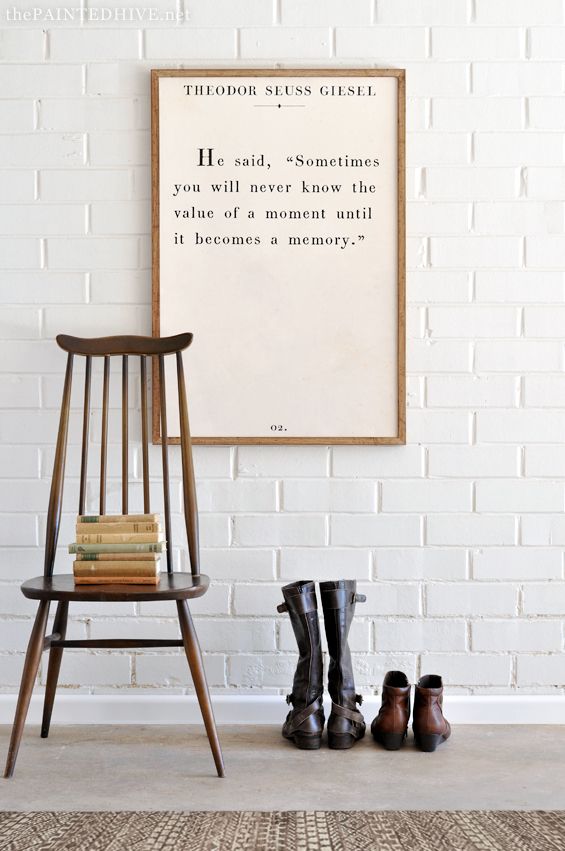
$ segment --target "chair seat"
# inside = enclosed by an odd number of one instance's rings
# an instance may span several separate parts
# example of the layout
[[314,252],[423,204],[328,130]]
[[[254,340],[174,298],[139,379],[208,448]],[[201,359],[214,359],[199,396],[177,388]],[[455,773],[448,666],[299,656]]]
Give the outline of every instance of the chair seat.
[[179,600],[200,597],[207,591],[209,584],[209,577],[205,575],[194,576],[189,573],[176,572],[169,574],[165,572],[160,575],[159,585],[122,585],[118,584],[96,585],[76,585],[72,574],[56,574],[49,578],[40,576],[24,582],[21,587],[22,592],[27,598],[39,600],[107,602],[166,600]]

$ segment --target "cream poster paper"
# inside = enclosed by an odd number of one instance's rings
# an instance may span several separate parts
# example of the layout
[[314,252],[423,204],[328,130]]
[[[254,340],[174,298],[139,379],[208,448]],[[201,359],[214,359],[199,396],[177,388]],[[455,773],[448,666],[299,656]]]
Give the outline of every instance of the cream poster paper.
[[[159,167],[160,335],[191,330],[194,342],[184,356],[193,437],[217,439],[322,439],[395,438],[398,434],[398,129],[398,78],[359,75],[355,77],[164,76],[159,78]],[[179,436],[174,375],[168,377],[169,436]]]

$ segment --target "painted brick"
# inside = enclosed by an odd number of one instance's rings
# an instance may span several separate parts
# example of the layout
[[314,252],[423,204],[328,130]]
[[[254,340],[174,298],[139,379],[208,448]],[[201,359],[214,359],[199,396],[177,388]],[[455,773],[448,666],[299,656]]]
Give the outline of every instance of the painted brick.
[[0,135],[0,157],[4,166],[60,166],[64,164],[68,166],[85,164],[85,138],[83,134],[77,133],[69,134],[49,133],[27,134]]
[[[94,654],[69,650],[63,654],[59,682],[60,686],[79,684],[84,686],[113,685],[124,685],[129,684],[131,679],[130,670],[131,663],[129,655],[114,653],[100,653]],[[44,681],[44,673],[41,680]]]
[[91,237],[82,239],[78,238],[70,240],[55,237],[47,241],[47,260],[49,268],[58,269],[87,269],[94,268],[103,269],[136,267],[137,263],[138,251],[138,242],[135,238],[129,237],[110,239]]
[[561,236],[530,236],[526,238],[526,265],[530,267],[539,268],[557,268],[562,269],[565,262],[565,238]]
[[420,590],[417,584],[379,582],[369,584],[358,583],[357,588],[358,592],[366,595],[367,599],[365,603],[357,604],[356,611],[358,616],[417,616],[421,614],[420,603]]
[[407,161],[409,165],[421,166],[442,165],[464,165],[470,162],[471,144],[470,134],[458,132],[428,132],[422,133],[416,132],[409,135],[407,147]]
[[560,167],[529,167],[527,173],[527,178],[526,185],[528,197],[535,199],[561,201],[563,191],[565,187],[565,169]]
[[230,512],[271,512],[276,510],[277,502],[276,483],[268,481],[246,481],[242,480],[232,481],[224,481],[202,480],[198,486],[199,511]]
[[[350,25],[363,26],[371,24],[372,10],[371,0],[351,0],[345,5],[339,0],[327,0],[323,4],[301,0],[281,0],[281,25],[286,26],[306,27],[319,26],[345,26]],[[264,16],[268,9],[268,4],[263,3],[259,0]],[[244,25],[241,20],[236,20],[233,25],[238,26]]]
[[474,137],[474,161],[479,165],[539,165],[545,165],[548,161],[556,163],[563,162],[563,148],[560,133],[540,133],[529,130],[521,133],[476,133]]
[[[522,248],[521,240],[517,237],[431,237],[430,242],[430,252],[432,265],[447,267],[460,267],[481,268],[494,266],[501,267],[513,267],[520,264]],[[563,240],[563,248],[565,257],[565,240]]]
[[560,338],[562,335],[563,322],[565,319],[565,306],[553,306],[541,307],[528,306],[524,312],[524,328],[526,336],[533,337],[549,337]]
[[433,616],[447,615],[460,616],[510,615],[516,614],[517,598],[517,587],[510,584],[494,583],[475,584],[469,582],[459,583],[429,584],[427,588],[427,614]]
[[447,549],[445,550],[428,547],[423,547],[402,549],[376,549],[375,554],[376,575],[379,579],[398,580],[441,579],[458,580],[465,579],[467,571],[467,556],[464,550]]
[[480,130],[517,130],[523,127],[523,118],[521,102],[519,98],[497,98],[496,103],[491,99],[483,97],[472,96],[463,98],[434,98],[432,102],[432,127],[436,130],[448,131],[463,130],[473,131]]
[[520,315],[518,309],[510,307],[485,307],[469,306],[437,307],[429,307],[428,314],[428,322],[431,334],[437,337],[471,338],[484,337],[517,337],[520,332]]
[[420,518],[416,516],[386,516],[382,515],[372,516],[339,514],[331,517],[330,544],[340,546],[380,546],[411,545],[416,546],[421,543],[421,525]]
[[477,415],[477,439],[481,442],[504,443],[509,442],[524,443],[554,443],[559,441],[565,426],[565,414],[560,411],[541,411],[529,410],[527,411],[506,411],[502,417],[500,412],[479,411]]
[[519,392],[519,380],[510,376],[438,376],[429,376],[427,383],[427,404],[431,407],[500,407],[504,408],[516,406]]
[[43,129],[60,131],[111,130],[140,129],[143,125],[140,99],[116,99],[88,97],[71,99],[45,99],[41,100],[40,125]]
[[472,488],[470,483],[449,481],[414,480],[401,482],[387,481],[382,484],[382,512],[421,512],[425,513],[434,512],[461,512],[472,509]]
[[[0,478],[37,478],[39,474],[39,451],[36,447],[30,446],[0,446]],[[2,387],[4,376],[0,376],[0,388]],[[27,378],[22,376],[18,380],[24,383]],[[30,406],[36,406],[31,401],[30,399]],[[23,407],[19,403],[17,407]],[[30,379],[35,382],[35,378]]]
[[73,65],[65,64],[5,64],[0,69],[0,97],[16,98],[21,97],[29,97],[54,96],[58,97],[78,95],[82,94],[82,68],[80,64]]
[[122,131],[106,132],[89,132],[90,164],[96,166],[124,166],[144,164],[149,163],[149,134],[145,131],[126,132]]
[[565,681],[565,677],[563,671],[562,654],[541,655],[528,655],[524,654],[518,657],[517,672],[517,686],[530,685],[540,686],[563,687]]
[[86,233],[86,210],[84,205],[55,205],[51,204],[39,205],[34,205],[0,206],[0,227],[4,235],[23,235],[36,234],[40,236],[55,234],[81,235]]
[[427,519],[427,544],[443,546],[448,545],[463,546],[467,545],[474,546],[489,545],[496,546],[516,544],[516,523],[514,518],[510,516],[481,516],[473,514],[463,515],[450,515],[430,515]]
[[504,656],[484,654],[469,655],[457,654],[430,654],[423,657],[422,662],[422,673],[440,671],[444,682],[448,686],[463,685],[480,686],[509,686],[511,674],[511,660],[509,656]]
[[[26,101],[6,100],[0,101],[0,126],[5,127],[9,127],[15,131],[30,131],[34,129],[35,115],[34,103],[31,99]],[[9,199],[14,200],[13,196],[10,192]]]
[[0,171],[0,189],[1,197],[9,199],[13,202],[30,201],[34,199],[35,189],[34,172],[30,169],[26,170],[6,170]]
[[471,283],[469,274],[463,270],[455,273],[427,269],[422,271],[415,271],[410,274],[408,280],[408,292],[411,301],[429,303],[442,302],[469,302],[471,298]]
[[498,479],[493,481],[483,480],[476,483],[476,510],[480,512],[526,512],[563,511],[565,504],[565,495],[564,486],[559,483],[551,482],[518,481],[514,479],[504,480]]
[[[279,58],[298,59],[309,59],[326,58],[330,56],[331,48],[330,29],[323,27],[300,28],[296,27],[275,27],[273,28],[243,28],[240,32],[240,47],[241,57],[247,59],[275,59]],[[165,55],[169,56],[169,48]]]
[[461,477],[472,478],[492,477],[497,476],[505,477],[518,476],[520,468],[520,451],[518,447],[509,445],[506,446],[431,446],[428,452],[429,476],[457,478]]
[[558,94],[561,90],[561,71],[559,63],[544,62],[535,62],[530,60],[526,62],[474,62],[472,68],[472,92],[481,96],[522,96],[526,94]]
[[512,24],[527,26],[540,23],[563,23],[563,8],[560,0],[542,0],[533,7],[528,0],[515,0],[510,7],[504,0],[476,0],[475,7],[475,21],[481,25],[507,26]]
[[565,583],[561,582],[547,582],[543,583],[535,583],[527,584],[524,588],[524,593],[523,610],[525,615],[555,615],[562,616],[565,605]]
[[542,301],[552,302],[565,300],[565,277],[559,272],[549,272],[517,270],[478,270],[476,274],[475,287],[477,300],[483,302],[505,302],[528,303]]
[[561,478],[565,478],[565,447],[559,443],[559,445],[537,446],[527,446],[525,452],[525,470],[526,476],[538,477]]
[[[213,579],[254,580],[273,580],[275,576],[275,552],[270,549],[259,550],[233,548],[227,549],[205,549],[201,550],[202,570]],[[292,551],[283,550],[283,553]]]
[[[89,279],[90,283],[90,299],[92,303],[110,304],[114,303],[143,304],[151,304],[151,283],[149,270],[121,270],[117,272],[112,270],[95,270],[90,273]],[[229,466],[222,471],[222,476],[229,475]],[[197,447],[193,448],[195,459],[197,454]]]
[[327,466],[328,450],[324,446],[239,446],[237,452],[237,466],[238,476],[296,477],[323,476],[327,474]]
[[507,372],[535,372],[556,371],[561,368],[561,348],[557,343],[549,342],[538,342],[522,341],[494,342],[480,341],[475,348],[475,368],[480,371]]
[[406,0],[400,5],[394,0],[379,0],[377,7],[377,20],[378,24],[405,26],[408,20],[413,25],[431,26],[436,25],[446,26],[464,24],[468,21],[468,8],[465,0]]
[[237,516],[234,525],[234,544],[242,546],[263,546],[267,545],[282,546],[288,545],[307,546],[318,546],[326,544],[326,522],[324,516],[292,514],[269,515],[259,515]]
[[185,59],[189,56],[193,59],[231,59],[235,57],[236,42],[233,29],[219,27],[210,30],[190,28],[164,29],[160,28],[148,29],[145,33],[145,50],[144,54],[146,59]]
[[[192,688],[192,681],[186,657],[183,653],[172,655],[162,653],[153,655],[143,653],[136,656],[136,684],[171,687],[179,686]],[[204,654],[203,659],[205,672],[209,687],[225,686],[225,657],[221,655],[208,655]]]
[[407,354],[408,370],[425,374],[440,372],[470,372],[472,365],[472,351],[470,343],[463,341],[451,342],[433,340],[429,337],[422,341],[410,341]]
[[467,59],[475,61],[482,59],[517,59],[523,55],[523,39],[521,29],[508,26],[494,28],[488,27],[474,26],[472,27],[440,27],[432,29],[432,57],[443,60],[448,59],[462,60]]
[[411,476],[411,477],[423,475],[423,468],[424,459],[422,449],[414,446],[410,447],[334,446],[333,450],[332,467],[332,476],[339,477],[379,478],[391,476],[395,477]]
[[443,651],[462,652],[466,650],[466,623],[461,620],[451,622],[441,619],[437,620],[429,619],[419,620],[406,619],[384,622],[375,622],[375,646],[378,651],[397,651],[430,652]]
[[90,169],[69,171],[55,169],[41,170],[39,181],[39,195],[42,201],[85,201],[85,202],[110,200],[114,201],[126,199],[131,195],[131,174],[125,169],[100,170]]
[[565,119],[565,109],[561,98],[557,97],[530,97],[528,101],[528,114],[529,126],[533,128],[556,130],[563,126],[563,122]]
[[380,62],[388,60],[396,62],[407,60],[418,60],[425,59],[427,55],[427,48],[426,29],[422,27],[405,26],[401,27],[379,27],[360,28],[337,28],[336,33],[336,56],[340,58],[361,57],[376,59]]
[[469,413],[464,411],[435,411],[429,410],[421,411],[410,409],[408,419],[408,437],[411,442],[424,443],[469,443],[471,438],[471,419]]
[[138,32],[121,27],[119,29],[87,27],[83,29],[75,28],[71,29],[57,28],[50,30],[49,46],[50,58],[55,61],[83,61],[87,59],[94,59],[98,60],[107,59],[140,59],[140,40]]
[[474,228],[477,233],[489,234],[540,234],[559,233],[563,230],[564,209],[563,204],[556,202],[537,203],[520,201],[522,202],[497,204],[479,203],[475,205],[474,218]]
[[413,96],[424,97],[434,97],[461,96],[467,94],[470,88],[470,65],[465,62],[450,62],[449,69],[449,74],[445,74],[445,67],[443,63],[429,60],[425,62],[409,62],[403,63],[406,69],[408,89]]
[[[556,27],[544,26],[542,27],[532,27],[529,29],[530,45],[530,57],[533,59],[540,59],[545,61],[551,59],[563,60],[565,57],[565,27]],[[547,24],[549,20],[545,19],[543,23]]]
[[500,620],[502,621],[480,621],[472,623],[472,650],[477,651],[556,651],[561,649],[562,640],[560,623],[556,621]]
[[466,231],[470,218],[470,207],[466,204],[441,204],[409,203],[407,209],[407,224],[408,232],[412,234],[433,235],[442,235],[459,234]]
[[425,196],[428,201],[454,201],[507,200],[517,198],[519,190],[519,176],[517,168],[471,167],[427,167],[426,172]]
[[354,512],[375,512],[377,505],[376,483],[365,481],[325,480],[300,480],[296,479],[283,483],[283,506],[285,511],[320,511],[337,512],[341,511]]
[[332,548],[282,548],[280,555],[280,579],[287,581],[299,580],[305,577],[318,581],[346,578],[362,580],[370,578],[371,562],[370,551],[356,548]]

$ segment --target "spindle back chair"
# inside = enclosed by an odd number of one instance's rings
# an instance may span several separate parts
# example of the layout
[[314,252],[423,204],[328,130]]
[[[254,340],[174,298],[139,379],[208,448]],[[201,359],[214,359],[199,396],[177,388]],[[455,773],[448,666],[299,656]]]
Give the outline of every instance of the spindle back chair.
[[[209,580],[200,570],[197,502],[182,354],[192,341],[192,334],[187,333],[165,338],[122,336],[95,338],[79,338],[63,335],[57,336],[57,343],[68,354],[47,519],[43,575],[22,583],[22,592],[27,598],[40,600],[26,654],[4,777],[12,777],[42,651],[49,648],[49,659],[41,734],[45,739],[48,735],[59,672],[64,648],[127,648],[181,646],[185,650],[218,775],[224,776],[223,761],[198,640],[187,601],[203,595],[208,590]],[[106,514],[110,358],[120,357],[122,367],[121,430],[121,514],[128,515],[129,361],[134,356],[140,358],[142,472],[144,513],[151,512],[150,494],[147,399],[147,359],[156,360],[159,378],[163,493],[167,568],[158,585],[75,585],[72,574],[53,574],[61,520],[74,362],[76,356],[85,358],[79,498],[78,513],[84,515],[86,507],[89,431],[91,410],[92,358],[103,358],[99,504],[99,514]],[[145,601],[175,600],[182,639],[103,639],[65,640],[69,602]],[[178,388],[184,513],[191,573],[173,571],[168,445],[165,357],[175,355]],[[57,602],[52,634],[45,636],[51,601]]]

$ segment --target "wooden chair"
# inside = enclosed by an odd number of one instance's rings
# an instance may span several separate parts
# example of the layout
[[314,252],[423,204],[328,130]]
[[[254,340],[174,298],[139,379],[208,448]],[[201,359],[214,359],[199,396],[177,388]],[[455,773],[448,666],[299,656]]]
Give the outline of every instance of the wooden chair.
[[[64,648],[126,648],[183,646],[185,650],[218,775],[223,776],[224,766],[198,640],[187,601],[203,595],[209,587],[209,578],[200,573],[197,506],[182,353],[192,342],[192,334],[187,333],[167,338],[129,336],[83,339],[60,335],[56,341],[68,354],[47,520],[43,576],[22,583],[24,596],[40,601],[27,650],[4,777],[12,777],[42,650],[49,649],[49,659],[41,735],[44,739],[48,734],[60,667]],[[122,401],[121,426],[122,448],[122,514],[128,514],[128,357],[140,356],[142,456],[144,513],[150,513],[147,393],[147,357],[155,358],[160,381],[160,397],[163,485],[167,570],[158,585],[75,585],[71,574],[54,575],[53,571],[61,518],[74,356],[85,356],[85,372],[80,483],[78,514],[85,514],[90,409],[92,357],[103,357],[102,426],[100,465],[100,514],[106,513],[106,488],[110,362],[111,357],[120,356],[122,361]],[[65,640],[69,602],[76,601],[143,601],[147,601],[176,600],[182,640],[146,639],[119,639]],[[191,572],[173,572],[165,380],[165,358],[175,354],[178,380],[184,512]],[[45,636],[51,600],[58,602],[51,635]]]

